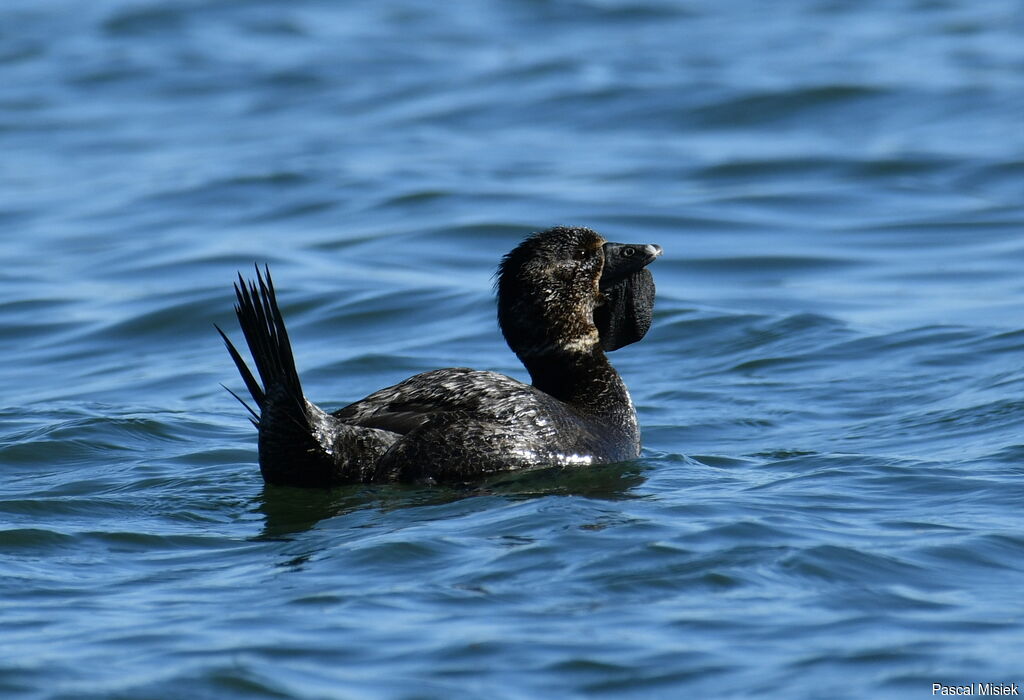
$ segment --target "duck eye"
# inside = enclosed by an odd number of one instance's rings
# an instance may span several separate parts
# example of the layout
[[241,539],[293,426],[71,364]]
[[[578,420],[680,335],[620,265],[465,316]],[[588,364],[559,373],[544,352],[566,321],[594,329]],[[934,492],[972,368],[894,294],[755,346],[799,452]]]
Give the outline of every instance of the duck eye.
[[625,257],[632,257],[636,252],[635,248],[631,247],[627,247],[622,250],[621,254]]
[[587,256],[587,250],[584,248],[577,248],[573,250],[572,256],[574,260],[584,260]]

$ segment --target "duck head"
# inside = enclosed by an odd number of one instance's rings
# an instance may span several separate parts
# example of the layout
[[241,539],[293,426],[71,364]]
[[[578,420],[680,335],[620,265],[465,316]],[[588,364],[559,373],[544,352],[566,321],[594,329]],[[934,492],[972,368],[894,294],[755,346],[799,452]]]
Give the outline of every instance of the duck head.
[[557,227],[531,235],[505,256],[499,268],[497,286],[499,324],[510,348],[522,359],[556,353],[590,353],[599,349],[613,350],[641,339],[650,325],[654,294],[653,278],[644,267],[661,254],[661,248],[655,245],[610,243],[591,229],[580,227]]

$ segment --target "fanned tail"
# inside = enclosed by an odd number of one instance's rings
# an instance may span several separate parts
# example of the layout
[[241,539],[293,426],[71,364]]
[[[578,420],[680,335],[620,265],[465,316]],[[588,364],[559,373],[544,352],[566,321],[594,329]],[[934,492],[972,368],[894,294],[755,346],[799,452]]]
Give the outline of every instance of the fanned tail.
[[282,413],[301,430],[309,431],[309,422],[305,401],[286,327],[276,299],[276,295],[268,265],[262,271],[256,266],[256,280],[246,282],[240,274],[234,286],[237,300],[235,311],[259,376],[258,381],[235,346],[221,328],[215,326],[239,372],[258,410],[254,409],[233,391],[227,390],[252,414],[250,419],[258,428],[261,415],[267,410],[268,397],[274,402],[274,415]]
[[255,367],[255,374],[248,366],[236,347],[221,329],[217,327],[256,407],[252,408],[232,390],[227,390],[246,407],[258,432],[260,470],[266,482],[293,486],[326,487],[338,484],[363,482],[372,478],[377,461],[399,438],[398,434],[370,427],[348,424],[311,404],[304,397],[287,331],[276,298],[273,282],[267,265],[261,270],[257,265],[255,281],[245,281],[240,274],[235,287],[237,302],[235,310]]

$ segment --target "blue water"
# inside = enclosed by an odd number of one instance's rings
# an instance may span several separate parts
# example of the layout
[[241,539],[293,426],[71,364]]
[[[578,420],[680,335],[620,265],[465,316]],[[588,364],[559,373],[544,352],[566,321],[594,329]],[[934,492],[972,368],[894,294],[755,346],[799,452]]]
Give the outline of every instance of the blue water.
[[[5,0],[0,22],[0,696],[32,698],[927,697],[934,682],[1024,682],[1024,127],[1024,7],[1016,0],[796,0],[779,4],[748,0],[490,0],[468,3],[223,0]],[[585,470],[545,471],[454,489],[384,486],[315,491],[264,487],[246,414],[219,385],[242,388],[212,324],[234,330],[231,279],[257,261],[272,265],[309,397],[332,409],[418,371],[460,364],[525,376],[496,329],[490,277],[500,257],[528,232],[559,223],[594,226],[612,240],[660,243],[667,253],[651,267],[660,290],[654,327],[644,341],[613,355],[638,405],[646,450],[638,462]]]

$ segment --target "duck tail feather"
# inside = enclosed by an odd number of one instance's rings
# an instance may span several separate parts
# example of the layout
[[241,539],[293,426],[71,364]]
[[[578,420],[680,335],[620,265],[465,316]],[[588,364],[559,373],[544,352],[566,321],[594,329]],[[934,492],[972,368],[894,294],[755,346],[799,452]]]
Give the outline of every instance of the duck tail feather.
[[[280,398],[294,408],[286,411],[294,421],[304,424],[308,422],[304,397],[286,327],[277,300],[268,265],[262,270],[256,265],[256,279],[247,281],[240,274],[234,286],[236,298],[235,312],[259,377],[258,381],[236,348],[221,329],[217,328],[253,400],[262,413],[266,408],[269,394],[276,404]],[[243,403],[256,420],[260,416],[243,401]]]
[[[250,395],[259,409],[263,407],[265,400],[264,392],[237,349],[222,329],[214,323],[215,328],[220,335],[246,386]],[[247,410],[258,418],[258,414],[243,400],[233,391],[224,386],[229,392],[245,406]]]

